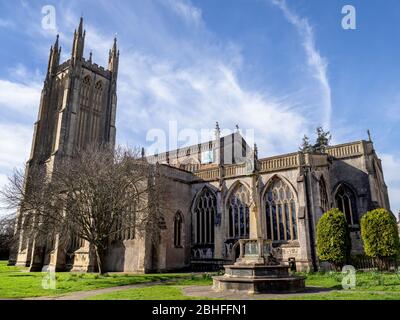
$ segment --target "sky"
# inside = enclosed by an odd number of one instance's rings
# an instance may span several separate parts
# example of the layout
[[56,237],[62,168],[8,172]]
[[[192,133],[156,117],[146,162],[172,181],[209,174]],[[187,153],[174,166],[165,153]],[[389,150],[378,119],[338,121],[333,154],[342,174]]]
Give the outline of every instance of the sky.
[[[40,94],[47,67],[49,50],[59,33],[63,60],[69,59],[73,34],[82,14],[86,31],[85,57],[93,51],[93,61],[107,67],[108,52],[116,35],[120,52],[120,69],[118,81],[117,144],[143,147],[150,151],[156,135],[164,131],[168,149],[193,143],[193,135],[203,141],[202,130],[213,130],[217,121],[225,133],[237,126],[257,143],[260,158],[298,150],[304,133],[312,137],[316,127],[322,126],[333,134],[332,144],[368,139],[367,128],[371,131],[376,151],[382,160],[385,178],[389,190],[392,212],[400,211],[400,129],[400,3],[396,0],[340,0],[122,0],[16,1],[0,0],[0,188],[15,168],[22,168],[29,155],[34,123],[37,117]],[[356,11],[356,29],[342,29],[342,7],[351,4]]]

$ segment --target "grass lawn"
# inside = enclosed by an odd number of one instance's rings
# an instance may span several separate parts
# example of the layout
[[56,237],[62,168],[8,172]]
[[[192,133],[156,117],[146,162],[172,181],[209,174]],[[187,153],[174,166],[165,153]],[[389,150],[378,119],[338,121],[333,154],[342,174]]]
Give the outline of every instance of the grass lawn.
[[208,300],[207,298],[201,297],[192,297],[184,296],[182,292],[182,288],[186,286],[195,285],[197,286],[202,285],[211,285],[212,281],[210,277],[204,277],[198,276],[191,279],[186,279],[178,280],[175,282],[171,282],[161,285],[157,285],[148,287],[118,291],[110,293],[98,295],[88,298],[88,300]]
[[[56,290],[45,290],[41,285],[46,273],[29,273],[26,268],[8,267],[6,261],[0,261],[0,298],[17,298],[60,295],[65,293],[98,289],[103,288],[164,280],[175,281],[159,285],[153,285],[141,288],[127,289],[94,296],[88,299],[107,300],[112,299],[135,300],[176,300],[185,299],[189,300],[201,298],[183,296],[182,287],[194,285],[211,285],[212,281],[210,275],[174,274],[112,274],[101,276],[97,274],[79,273],[56,273]],[[299,274],[306,276],[306,286],[320,287],[332,289],[332,291],[324,293],[288,296],[284,299],[303,300],[369,300],[393,299],[400,300],[400,273],[356,272],[356,287],[351,290],[342,290],[343,273],[319,273]]]
[[[400,292],[396,293],[388,293],[390,292],[381,293],[365,292],[349,290],[342,290],[340,291],[336,291],[324,294],[320,294],[304,295],[290,297],[289,300],[400,300]],[[275,300],[287,300],[289,299],[283,298]]]
[[180,277],[189,278],[191,274],[140,274],[136,275],[130,274],[112,274],[101,276],[97,274],[81,273],[56,273],[56,290],[43,289],[42,282],[47,273],[33,272],[28,272],[26,268],[14,267],[7,266],[7,261],[0,261],[0,298],[22,298],[27,297],[50,296],[58,295],[76,291],[91,290],[110,287],[155,281],[174,279]]
[[[356,283],[356,287],[351,290],[342,290],[342,284],[343,274],[339,273],[323,273],[298,274],[306,277],[306,286],[320,287],[332,289],[331,292],[318,294],[296,295],[278,299],[303,300],[400,300],[400,274],[371,272],[357,272]],[[171,283],[143,288],[123,290],[87,298],[91,300],[183,300],[202,299],[200,298],[183,296],[182,289],[184,286],[195,285],[212,285],[212,280],[205,277],[191,280],[179,280],[174,283]]]
[[[400,293],[400,273],[368,272],[364,272],[358,271],[356,274],[356,284],[355,291],[392,291]],[[306,286],[315,286],[334,289],[341,290],[342,288],[342,284],[343,274],[335,272],[334,273],[330,272],[322,273],[324,272],[316,272],[318,273],[304,274],[298,274],[301,275],[306,276]]]
[[342,287],[343,274],[339,273],[320,273],[302,274],[306,276],[306,286],[315,286],[333,289],[334,291],[322,294],[301,295],[289,297],[292,300],[400,300],[400,273],[366,272],[356,272],[356,285],[355,289],[345,290]]

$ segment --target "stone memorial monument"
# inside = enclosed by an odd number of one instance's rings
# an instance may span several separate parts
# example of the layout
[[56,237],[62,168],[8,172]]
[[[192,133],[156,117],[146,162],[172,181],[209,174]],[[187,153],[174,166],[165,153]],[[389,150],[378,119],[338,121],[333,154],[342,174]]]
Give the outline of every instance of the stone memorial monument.
[[213,277],[213,290],[218,292],[225,291],[243,291],[252,294],[258,293],[291,292],[300,292],[305,290],[305,278],[297,276],[291,275],[289,270],[290,268],[277,262],[273,255],[272,241],[264,239],[261,235],[265,234],[262,229],[261,217],[259,217],[257,205],[253,203],[250,221],[250,239],[239,239],[240,255],[234,264],[224,266],[225,272],[224,276],[217,276]]

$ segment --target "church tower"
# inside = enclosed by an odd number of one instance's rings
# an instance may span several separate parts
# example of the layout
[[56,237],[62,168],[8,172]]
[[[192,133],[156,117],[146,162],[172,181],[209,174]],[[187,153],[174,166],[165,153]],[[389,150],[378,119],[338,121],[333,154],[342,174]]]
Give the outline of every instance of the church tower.
[[[30,156],[26,166],[26,177],[33,166],[45,166],[47,172],[51,175],[52,170],[62,158],[72,156],[78,151],[90,145],[100,145],[107,144],[114,149],[116,134],[115,122],[116,118],[117,92],[116,94],[119,57],[119,51],[117,47],[117,42],[115,38],[112,48],[109,52],[108,66],[104,67],[92,62],[92,52],[89,59],[84,59],[85,33],[83,26],[83,18],[81,18],[78,28],[74,33],[71,56],[67,61],[60,63],[61,49],[58,35],[53,46],[51,46],[46,77],[41,94],[38,117],[34,125],[34,132]],[[29,241],[21,240],[25,237],[20,235],[17,253],[10,263],[34,267],[35,254],[36,250]],[[23,226],[23,219],[20,215],[17,223]],[[16,230],[23,230],[23,227]]]
[[72,156],[75,151],[81,149],[90,144],[109,144],[114,147],[116,131],[115,126],[116,105],[117,101],[116,90],[119,56],[115,38],[113,47],[109,54],[109,63],[107,69],[92,62],[92,53],[87,61],[83,56],[85,41],[85,32],[83,28],[83,19],[81,18],[78,29],[74,33],[71,57],[67,61],[60,63],[61,48],[59,46],[58,35],[54,45],[50,50],[48,69],[41,96],[38,118],[35,127],[30,158],[28,163],[32,162],[38,164],[53,162],[64,156]]

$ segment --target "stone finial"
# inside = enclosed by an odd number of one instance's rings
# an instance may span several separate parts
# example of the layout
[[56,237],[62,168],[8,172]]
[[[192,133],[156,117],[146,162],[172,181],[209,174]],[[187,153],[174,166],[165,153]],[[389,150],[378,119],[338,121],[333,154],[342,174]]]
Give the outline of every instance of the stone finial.
[[371,133],[369,129],[367,131],[369,142],[372,142]]
[[82,36],[83,34],[83,16],[81,16],[79,25],[78,30],[78,35]]
[[59,34],[57,34],[56,39],[54,46],[54,47],[57,51],[59,47]]
[[113,49],[116,53],[117,45],[117,34],[115,34],[113,45]]
[[220,127],[218,122],[216,122],[215,131],[216,140],[220,135]]

